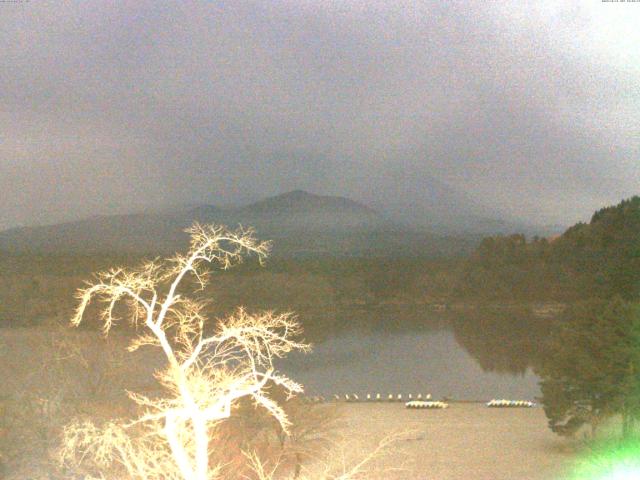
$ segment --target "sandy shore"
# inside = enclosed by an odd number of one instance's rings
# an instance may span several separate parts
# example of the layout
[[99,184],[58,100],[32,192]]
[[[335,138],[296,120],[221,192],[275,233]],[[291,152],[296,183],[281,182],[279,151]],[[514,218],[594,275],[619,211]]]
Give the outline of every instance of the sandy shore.
[[[341,415],[339,432],[342,448],[332,450],[328,459],[320,467],[308,465],[307,478],[327,478],[321,473],[329,462],[335,474],[337,466],[343,464],[349,468],[359,462],[368,452],[372,452],[380,441],[391,433],[406,432],[387,452],[376,461],[367,465],[365,474],[356,478],[387,480],[561,480],[575,454],[574,446],[571,442],[558,437],[548,430],[542,409],[490,409],[481,404],[452,404],[447,410],[407,410],[402,403],[340,404],[338,408]],[[5,472],[7,480],[49,480],[61,478],[50,474],[45,464],[23,465],[20,471]]]
[[[402,403],[338,403],[342,417],[339,433],[344,438],[345,464],[350,465],[374,449],[381,439],[395,432],[411,432],[405,439],[398,442],[391,454],[375,466],[379,474],[370,476],[377,479],[488,480],[560,480],[562,472],[574,456],[574,445],[549,431],[542,408],[490,409],[481,404],[453,403],[447,410],[407,410]],[[12,394],[25,390],[31,397],[48,396],[62,385],[70,392],[81,391],[94,383],[99,386],[105,378],[110,379],[109,390],[122,391],[125,386],[131,390],[140,390],[141,385],[129,385],[137,378],[150,378],[150,374],[140,375],[140,365],[153,366],[155,362],[130,361],[129,355],[122,371],[127,373],[127,383],[122,383],[108,376],[103,366],[110,365],[97,352],[89,366],[68,371],[46,362],[56,353],[52,332],[45,329],[5,329],[0,331],[0,354],[5,392]],[[46,467],[27,462],[23,469],[13,465],[0,476],[17,480],[50,478]],[[76,340],[89,351],[97,344],[86,339],[88,332],[75,332],[75,336],[64,336],[67,341]],[[20,450],[34,443],[26,438],[14,440]],[[341,452],[330,452],[331,464],[342,462]],[[380,473],[383,469],[401,465],[405,470]],[[30,424],[30,434],[39,436],[39,426]],[[106,352],[104,357],[110,361],[121,359]],[[38,453],[36,459],[46,464],[47,459]],[[41,415],[34,418],[46,423],[47,417]],[[25,403],[25,412],[30,414],[29,405]]]
[[445,480],[558,480],[574,456],[574,446],[568,441],[558,437],[548,429],[542,408],[489,409],[482,404],[452,404],[447,410],[408,410],[401,403],[361,404],[340,404],[345,424],[341,429],[345,439],[354,451],[366,452],[372,449],[380,439],[392,432],[411,431],[407,438],[398,442],[393,453],[383,461],[383,465],[376,465],[378,469],[403,464],[405,471],[390,472],[382,478]]

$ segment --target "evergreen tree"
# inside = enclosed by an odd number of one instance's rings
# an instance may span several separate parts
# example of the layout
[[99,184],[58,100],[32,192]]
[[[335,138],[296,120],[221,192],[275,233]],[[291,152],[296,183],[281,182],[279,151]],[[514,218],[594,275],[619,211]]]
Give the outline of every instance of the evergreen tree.
[[584,425],[590,425],[593,434],[603,419],[615,414],[621,414],[623,421],[623,434],[629,433],[640,406],[640,383],[637,376],[640,371],[640,329],[638,321],[638,307],[617,296],[610,301],[594,300],[578,303],[567,309],[561,320],[551,332],[543,360],[537,372],[540,377],[544,408],[551,430],[562,435],[571,435]]
[[550,241],[537,239],[527,242],[523,235],[497,236],[484,239],[466,263],[458,281],[455,292],[458,296],[480,300],[556,300],[564,302],[589,299],[595,297],[606,299],[619,295],[628,300],[640,300],[640,197],[636,196],[615,206],[604,208],[596,212],[588,224],[579,223],[566,230],[561,236]]

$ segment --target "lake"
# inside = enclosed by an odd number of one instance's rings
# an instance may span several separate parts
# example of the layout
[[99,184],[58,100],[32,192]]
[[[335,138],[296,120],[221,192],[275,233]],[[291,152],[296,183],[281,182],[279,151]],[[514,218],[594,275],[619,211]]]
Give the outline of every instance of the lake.
[[[322,337],[314,346],[311,354],[296,354],[279,363],[279,367],[296,380],[302,383],[309,395],[357,394],[362,398],[368,393],[380,393],[385,397],[389,394],[431,394],[434,399],[445,397],[461,400],[488,400],[492,398],[533,399],[540,394],[538,379],[522,357],[530,354],[531,348],[521,348],[518,342],[531,339],[531,335],[523,333],[524,338],[514,340],[513,332],[522,329],[505,327],[509,334],[488,328],[489,323],[495,325],[496,321],[488,322],[486,314],[480,321],[474,316],[467,321],[458,317],[453,320],[430,311],[412,311],[410,315],[404,310],[371,311],[354,317],[353,312],[341,312],[346,316],[340,324],[348,324],[352,327]],[[484,327],[474,332],[468,322]],[[494,346],[495,342],[502,344],[500,349]]]

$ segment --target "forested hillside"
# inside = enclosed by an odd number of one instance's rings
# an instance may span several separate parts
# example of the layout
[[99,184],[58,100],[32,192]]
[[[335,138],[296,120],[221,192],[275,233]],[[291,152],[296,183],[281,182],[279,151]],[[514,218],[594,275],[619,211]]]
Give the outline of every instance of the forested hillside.
[[498,301],[508,300],[525,301],[553,300],[570,301],[593,297],[608,298],[617,294],[626,299],[634,299],[640,297],[640,197],[636,196],[613,206],[604,208],[596,212],[589,223],[579,223],[570,228],[559,237],[550,239],[535,237],[528,242],[523,235],[499,236],[485,238],[466,263],[454,291],[454,296],[466,299]]
[[[459,268],[459,261],[455,259],[436,260],[420,257],[394,258],[328,258],[269,259],[264,267],[252,259],[230,271],[218,272],[212,277],[210,286],[202,294],[212,302],[213,316],[227,312],[239,305],[254,309],[294,310],[306,321],[321,312],[327,318],[336,317],[339,310],[358,308],[373,308],[388,305],[413,305],[423,309],[425,304],[440,304],[445,302],[455,282],[455,273]],[[74,293],[95,272],[118,266],[130,267],[139,264],[144,258],[133,255],[34,255],[4,254],[0,251],[0,327],[38,324],[46,319],[55,318],[65,321],[70,318],[76,303]],[[305,324],[306,331],[324,326]]]
[[400,256],[440,258],[467,256],[477,244],[482,236],[472,233],[449,235],[394,223],[371,208],[347,198],[315,195],[302,191],[294,191],[272,197],[244,206],[223,208],[212,205],[181,209],[172,212],[98,216],[78,221],[52,225],[16,228],[0,231],[0,253],[15,254],[92,255],[147,255],[152,257],[173,253],[188,247],[188,236],[184,231],[194,223],[224,225],[234,228],[240,225],[255,229],[259,238],[274,241],[270,258],[349,257],[391,257]]

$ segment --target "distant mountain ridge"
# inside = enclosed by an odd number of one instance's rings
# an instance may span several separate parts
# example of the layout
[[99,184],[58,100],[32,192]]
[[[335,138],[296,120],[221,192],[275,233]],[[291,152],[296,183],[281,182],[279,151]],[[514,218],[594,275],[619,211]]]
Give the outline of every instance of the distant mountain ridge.
[[[346,197],[317,195],[301,190],[295,190],[241,206],[225,207],[206,204],[171,208],[162,211],[123,215],[97,216],[81,220],[53,225],[15,228],[0,232],[0,251],[12,252],[63,253],[140,253],[157,255],[182,250],[188,245],[188,237],[183,231],[195,222],[222,224],[233,228],[239,225],[255,228],[260,238],[274,240],[274,255],[362,255],[449,256],[469,253],[487,232],[475,230],[438,229],[439,233],[431,233],[423,224],[415,228],[403,221]],[[501,233],[505,230],[518,231],[510,224],[502,224],[498,221],[483,222],[489,231],[495,226],[494,233]]]
[[315,231],[316,230],[367,229],[389,227],[392,224],[376,211],[364,205],[344,197],[316,195],[300,190],[290,192],[270,197],[248,205],[234,208],[221,208],[210,205],[203,205],[188,212],[192,219],[205,223],[217,223],[250,225],[260,229],[264,229],[272,234],[277,234],[279,230],[286,231],[302,229]]
[[374,210],[357,202],[343,197],[321,196],[297,190],[238,207],[218,207],[210,204],[163,213],[148,213],[92,217],[84,220],[47,226],[13,228],[0,233],[0,251],[12,252],[77,253],[88,254],[105,252],[154,254],[169,253],[186,248],[189,240],[184,230],[195,222],[224,224],[232,228],[241,225],[255,228],[259,237],[274,240],[275,255],[385,255],[393,253],[417,255],[430,254],[440,255],[442,249],[452,249],[436,237],[398,227]]

